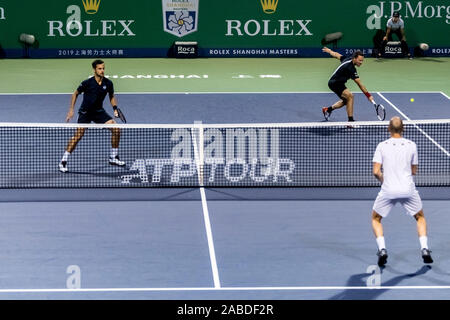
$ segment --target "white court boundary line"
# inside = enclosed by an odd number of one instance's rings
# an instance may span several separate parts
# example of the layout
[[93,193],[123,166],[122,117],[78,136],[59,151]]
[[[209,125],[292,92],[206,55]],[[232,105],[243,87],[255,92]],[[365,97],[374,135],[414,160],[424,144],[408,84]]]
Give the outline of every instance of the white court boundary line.
[[392,107],[399,113],[407,120],[411,122],[412,125],[428,139],[445,154],[449,157],[450,157],[450,152],[448,151],[439,144],[430,136],[423,130],[417,125],[417,121],[412,120],[404,113],[397,107],[379,92],[376,93],[381,97]]
[[450,97],[443,92],[441,91],[440,93],[448,99],[450,100]]
[[[205,94],[203,95],[212,94],[321,94],[325,93],[329,94],[334,95],[334,93],[330,91],[268,91],[264,92],[256,91],[226,91],[222,92],[206,91],[202,91],[168,92],[160,91],[162,92],[115,92],[116,94],[133,95],[133,94],[137,95],[156,94],[154,95],[175,94],[200,94],[198,95]],[[39,92],[29,93],[23,93],[0,93],[0,96],[15,95],[70,95],[74,92],[65,92],[51,93],[50,92],[44,93]],[[392,93],[409,94],[414,93],[425,94],[429,93],[433,94],[441,94],[450,100],[450,97],[441,91],[381,91],[384,93]],[[354,94],[362,94],[362,92],[354,92]]]
[[[197,168],[201,199],[203,215],[206,232],[209,253],[214,285],[216,289],[221,287],[216,257],[212,232],[212,229],[210,220],[209,213],[203,181],[203,165],[204,161],[203,144],[203,127],[200,121],[196,121],[194,124],[194,127],[192,131],[192,137],[194,153],[195,160]],[[197,138],[194,131],[198,131],[198,136],[199,142],[197,145]],[[200,148],[197,148],[199,144]]]
[[68,289],[61,288],[45,289],[0,289],[0,294],[3,293],[79,293],[112,292],[163,292],[186,291],[269,291],[322,291],[345,290],[449,290],[450,286],[290,286],[285,286],[283,287],[201,287],[180,287],[166,288],[162,287],[132,288],[90,288]]

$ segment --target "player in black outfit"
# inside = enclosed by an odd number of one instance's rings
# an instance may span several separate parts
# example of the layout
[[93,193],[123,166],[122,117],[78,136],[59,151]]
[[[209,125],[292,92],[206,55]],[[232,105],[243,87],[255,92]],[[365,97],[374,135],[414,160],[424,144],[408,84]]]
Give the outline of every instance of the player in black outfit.
[[[84,92],[83,100],[79,110],[78,123],[89,123],[93,122],[97,123],[112,124],[116,123],[113,119],[103,108],[103,101],[108,93],[110,102],[113,107],[115,117],[118,117],[117,106],[117,102],[114,93],[113,83],[108,79],[104,77],[105,65],[102,60],[95,60],[92,65],[94,72],[94,76],[82,82],[75,92],[72,95],[70,107],[66,117],[66,122],[70,121],[74,114],[74,107],[78,96]],[[75,134],[70,140],[59,166],[60,172],[68,172],[67,163],[69,155],[72,153],[78,143],[84,135],[86,128],[77,128]],[[125,166],[125,162],[120,160],[118,156],[118,150],[120,138],[120,128],[111,128],[112,137],[111,142],[112,147],[109,161],[110,165]]]
[[341,99],[329,107],[323,107],[322,111],[325,118],[327,121],[333,110],[346,106],[348,121],[354,121],[353,116],[354,97],[352,93],[345,85],[348,79],[352,79],[371,102],[374,103],[374,99],[363,84],[360,79],[355,66],[359,67],[363,64],[364,57],[362,52],[357,51],[350,57],[346,57],[326,47],[323,47],[322,51],[341,61],[340,65],[334,72],[329,80],[328,85],[331,90]]

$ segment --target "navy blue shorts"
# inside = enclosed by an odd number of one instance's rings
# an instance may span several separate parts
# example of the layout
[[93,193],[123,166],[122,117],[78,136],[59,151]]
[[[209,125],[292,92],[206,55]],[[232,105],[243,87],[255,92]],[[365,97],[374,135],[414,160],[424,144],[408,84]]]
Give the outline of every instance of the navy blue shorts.
[[93,122],[96,123],[103,124],[112,119],[114,119],[103,109],[99,109],[101,110],[93,111],[79,111],[78,123],[89,123]]
[[344,90],[347,89],[347,88],[344,83],[340,82],[330,81],[328,82],[328,86],[339,98],[344,100],[345,102],[345,99],[341,96]]

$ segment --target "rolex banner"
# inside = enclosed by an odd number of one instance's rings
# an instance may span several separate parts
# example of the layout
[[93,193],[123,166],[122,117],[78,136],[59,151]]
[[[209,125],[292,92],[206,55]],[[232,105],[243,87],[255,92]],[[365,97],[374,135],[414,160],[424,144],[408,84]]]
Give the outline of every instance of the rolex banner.
[[[321,41],[328,33],[342,32],[343,36],[337,43],[337,47],[349,54],[359,48],[370,56],[377,30],[385,30],[386,23],[393,11],[399,11],[405,25],[407,41],[411,50],[423,41],[431,46],[426,54],[437,56],[450,56],[450,4],[448,0],[375,1],[371,0],[357,1],[349,0],[335,1],[331,0],[313,1],[283,0],[155,0],[148,1],[134,0],[123,1],[115,0],[47,0],[43,1],[27,0],[16,1],[0,0],[0,57],[22,57],[25,53],[33,57],[87,58],[92,57],[166,57],[175,41],[198,42],[199,57],[306,57],[322,56]],[[35,42],[25,44],[19,40],[21,34],[34,35]]]

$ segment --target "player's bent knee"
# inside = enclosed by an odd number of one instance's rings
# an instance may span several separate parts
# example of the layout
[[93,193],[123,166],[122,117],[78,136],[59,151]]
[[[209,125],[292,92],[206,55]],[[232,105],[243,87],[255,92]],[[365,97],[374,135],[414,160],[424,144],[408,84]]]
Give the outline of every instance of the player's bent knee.
[[414,215],[414,217],[417,221],[419,218],[424,218],[424,215],[423,210],[420,210],[419,212]]
[[345,92],[342,94],[342,98],[344,101],[348,101],[348,100],[352,101],[354,98],[354,97],[353,93],[349,92]]
[[378,221],[379,223],[382,219],[382,216],[377,213],[376,211],[372,211],[372,219]]

